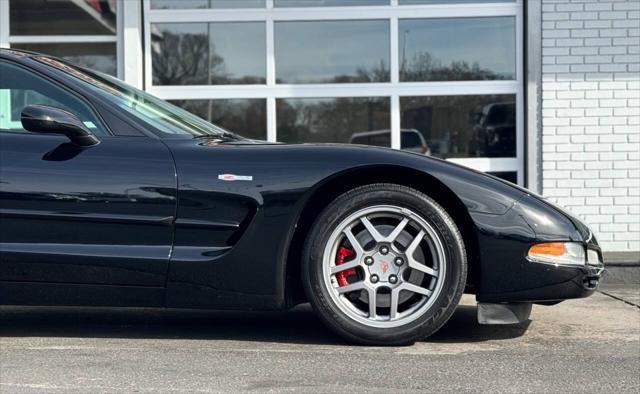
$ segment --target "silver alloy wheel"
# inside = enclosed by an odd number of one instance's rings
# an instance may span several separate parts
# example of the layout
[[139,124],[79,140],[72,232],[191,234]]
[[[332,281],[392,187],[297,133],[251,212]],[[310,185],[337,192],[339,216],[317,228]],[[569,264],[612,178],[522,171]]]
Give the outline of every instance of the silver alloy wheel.
[[[377,205],[357,211],[343,220],[331,234],[323,252],[323,282],[336,306],[350,318],[367,326],[379,328],[389,328],[401,326],[416,320],[429,309],[442,290],[446,268],[446,257],[442,240],[433,227],[419,215],[406,208],[389,205]],[[351,260],[335,265],[340,247],[347,247],[353,255]],[[338,276],[343,274],[350,271],[352,280],[347,283],[339,283]]]

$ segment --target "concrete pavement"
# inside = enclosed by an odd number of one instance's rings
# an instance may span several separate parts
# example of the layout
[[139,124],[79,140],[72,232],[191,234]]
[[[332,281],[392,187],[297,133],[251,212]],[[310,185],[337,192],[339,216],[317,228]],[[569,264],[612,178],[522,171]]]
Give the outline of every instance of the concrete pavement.
[[450,322],[435,336],[409,347],[383,348],[350,346],[342,342],[322,326],[307,305],[285,313],[248,313],[183,311],[15,308],[0,308],[0,392],[239,392],[451,392],[638,392],[640,388],[640,307],[633,304],[637,286],[615,289],[617,297],[599,293],[588,299],[568,301],[552,307],[534,306],[530,323],[519,326],[481,326],[476,323],[474,299],[467,295]]

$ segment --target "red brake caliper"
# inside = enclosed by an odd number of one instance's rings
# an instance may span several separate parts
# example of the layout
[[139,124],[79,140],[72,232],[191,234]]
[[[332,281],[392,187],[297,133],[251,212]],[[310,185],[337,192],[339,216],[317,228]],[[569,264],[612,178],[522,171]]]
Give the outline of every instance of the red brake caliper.
[[[347,277],[351,276],[356,274],[356,270],[354,268],[346,270],[337,273],[336,278],[341,288],[348,285]],[[335,262],[336,266],[344,263],[346,259],[354,255],[354,252],[342,246],[338,250]]]

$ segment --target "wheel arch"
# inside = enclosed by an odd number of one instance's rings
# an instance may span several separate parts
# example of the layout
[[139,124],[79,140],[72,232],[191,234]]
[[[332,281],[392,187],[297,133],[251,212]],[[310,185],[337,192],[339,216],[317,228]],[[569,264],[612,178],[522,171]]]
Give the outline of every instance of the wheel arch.
[[392,165],[375,165],[349,169],[324,180],[311,190],[298,216],[295,229],[288,246],[285,257],[285,298],[287,305],[292,306],[305,301],[305,296],[302,287],[301,272],[303,247],[310,230],[317,217],[328,204],[341,194],[356,187],[374,183],[391,183],[411,187],[426,194],[437,202],[452,216],[462,235],[467,253],[468,268],[467,291],[473,292],[477,287],[481,274],[478,243],[475,225],[465,205],[456,194],[437,178],[429,174],[412,168]]

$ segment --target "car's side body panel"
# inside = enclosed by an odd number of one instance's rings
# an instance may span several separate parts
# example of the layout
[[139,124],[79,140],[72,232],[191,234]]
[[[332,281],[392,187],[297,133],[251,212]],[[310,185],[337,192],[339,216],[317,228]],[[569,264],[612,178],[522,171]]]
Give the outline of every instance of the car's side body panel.
[[0,222],[0,252],[2,256],[0,267],[0,281],[37,282],[164,287],[173,237],[172,223],[175,215],[176,197],[175,171],[170,152],[163,143],[155,140],[141,141],[137,137],[129,138],[103,137],[100,144],[87,149],[71,145],[65,137],[18,133],[0,133]]
[[[288,244],[304,204],[320,185],[339,174],[367,167],[373,169],[388,166],[403,170],[416,170],[429,174],[455,193],[465,205],[473,219],[480,248],[479,263],[481,269],[478,298],[492,300],[504,293],[516,293],[519,300],[530,294],[543,301],[554,297],[553,291],[546,293],[545,287],[567,282],[580,274],[573,269],[565,271],[527,262],[525,258],[528,248],[538,240],[582,240],[571,221],[553,208],[498,180],[442,161],[380,148],[327,145],[228,144],[194,140],[166,140],[175,158],[179,181],[178,221],[190,222],[200,220],[209,223],[209,229],[202,229],[204,238],[195,241],[179,235],[191,230],[176,228],[176,242],[167,285],[167,301],[170,306],[219,308],[224,307],[278,308],[285,306],[284,281],[285,264],[296,264],[287,260]],[[239,176],[236,180],[218,179],[224,173]],[[232,227],[215,223],[221,219]],[[581,287],[574,290],[582,294],[585,289]]]

